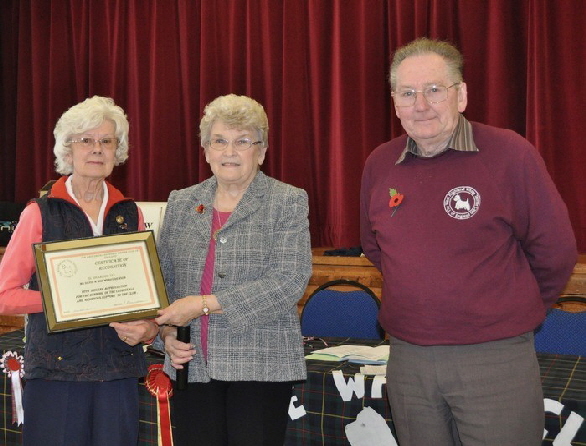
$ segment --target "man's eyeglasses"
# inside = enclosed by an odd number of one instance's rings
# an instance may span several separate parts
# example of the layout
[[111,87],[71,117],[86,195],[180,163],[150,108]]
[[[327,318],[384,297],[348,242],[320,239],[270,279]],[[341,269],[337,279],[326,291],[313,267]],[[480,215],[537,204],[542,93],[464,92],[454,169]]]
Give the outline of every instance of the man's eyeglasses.
[[118,142],[118,138],[112,137],[103,137],[99,139],[95,139],[90,137],[80,137],[80,138],[68,140],[68,143],[75,143],[79,144],[84,148],[93,148],[97,142],[101,148],[106,149],[112,149],[117,147]]
[[443,102],[448,98],[448,89],[449,89],[460,84],[460,82],[456,82],[448,87],[434,84],[427,87],[422,90],[406,89],[402,89],[391,93],[396,106],[402,107],[413,106],[416,102],[417,93],[422,93],[429,104],[435,104]]
[[[235,150],[240,151],[244,151],[248,149],[253,145],[257,145],[262,143],[262,141],[258,141],[254,142],[248,138],[238,138],[240,139],[233,140],[232,144]],[[225,150],[230,142],[223,138],[212,138],[209,143],[209,147],[214,150],[221,151]]]

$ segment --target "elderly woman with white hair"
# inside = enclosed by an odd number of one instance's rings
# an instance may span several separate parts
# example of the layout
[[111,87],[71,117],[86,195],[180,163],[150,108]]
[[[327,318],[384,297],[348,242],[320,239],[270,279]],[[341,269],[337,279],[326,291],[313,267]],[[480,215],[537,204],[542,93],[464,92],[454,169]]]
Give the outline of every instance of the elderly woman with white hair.
[[[173,377],[188,363],[188,382],[185,390],[177,390],[171,398],[175,445],[194,445],[217,446],[271,446],[284,444],[293,381],[305,379],[306,373],[297,306],[311,274],[311,256],[308,217],[308,199],[305,191],[266,176],[259,169],[265,158],[268,145],[268,121],[263,107],[251,98],[233,95],[220,96],[206,106],[200,126],[201,145],[214,176],[198,184],[170,194],[163,225],[159,234],[159,252],[171,305],[161,311],[156,321],[162,325],[161,334],[166,352],[165,370]],[[178,341],[176,326],[190,325],[191,343]]]
[[37,243],[122,233],[144,229],[144,222],[138,206],[105,180],[115,167],[128,158],[128,122],[123,110],[109,98],[94,96],[72,107],[61,116],[54,130],[56,169],[62,176],[43,197],[33,200],[23,212],[0,265],[0,314],[28,314],[24,360],[26,384],[22,403],[26,415],[23,430],[23,445],[122,446],[136,444],[138,439],[138,379],[146,374],[147,370],[142,344],[157,336],[158,326],[152,321],[113,322],[109,325],[48,334],[31,245]]

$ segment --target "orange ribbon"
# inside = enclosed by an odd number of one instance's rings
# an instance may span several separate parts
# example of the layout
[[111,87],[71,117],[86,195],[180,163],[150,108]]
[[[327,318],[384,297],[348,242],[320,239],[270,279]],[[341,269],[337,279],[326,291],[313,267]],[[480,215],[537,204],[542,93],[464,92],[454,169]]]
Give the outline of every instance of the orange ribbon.
[[171,381],[167,374],[163,371],[163,364],[154,364],[149,366],[147,375],[145,379],[145,384],[150,393],[157,399],[158,431],[158,446],[173,446],[173,441],[170,417],[170,411],[169,400],[172,394],[172,390]]

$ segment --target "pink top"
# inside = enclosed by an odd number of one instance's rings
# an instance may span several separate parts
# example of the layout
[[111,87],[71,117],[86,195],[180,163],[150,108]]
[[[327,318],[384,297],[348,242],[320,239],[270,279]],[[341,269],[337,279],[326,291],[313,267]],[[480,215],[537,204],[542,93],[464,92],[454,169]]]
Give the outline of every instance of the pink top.
[[[220,229],[227,220],[231,214],[231,212],[219,212],[214,208],[213,210],[210,242],[205,265],[202,276],[200,287],[200,293],[203,295],[207,295],[212,294],[215,255],[216,241],[213,236],[214,232]],[[203,357],[207,359],[207,339],[209,323],[209,316],[203,315],[201,317],[201,340]]]
[[42,242],[42,229],[41,214],[38,205],[34,203],[25,208],[15,229],[0,266],[0,313],[5,314],[43,313],[42,297],[39,291],[24,289],[23,287],[28,284],[36,268],[31,244]]

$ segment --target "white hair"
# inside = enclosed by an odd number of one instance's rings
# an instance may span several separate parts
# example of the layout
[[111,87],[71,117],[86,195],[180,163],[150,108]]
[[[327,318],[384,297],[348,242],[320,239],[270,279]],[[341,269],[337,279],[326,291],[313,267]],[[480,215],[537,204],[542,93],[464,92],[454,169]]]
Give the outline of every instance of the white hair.
[[54,150],[56,171],[64,176],[72,173],[72,165],[65,160],[72,150],[69,140],[73,135],[80,134],[100,126],[106,120],[113,122],[115,127],[115,135],[118,139],[118,144],[115,154],[115,166],[119,165],[125,162],[128,157],[129,144],[128,139],[129,124],[123,109],[115,104],[112,98],[98,96],[94,96],[69,108],[59,119],[54,130],[55,143]]
[[267,115],[262,105],[250,97],[231,94],[218,97],[211,102],[205,107],[203,116],[200,123],[200,138],[202,147],[206,147],[210,141],[211,129],[214,123],[221,121],[229,128],[242,129],[246,129],[257,132],[260,140],[262,141],[262,147],[268,147],[268,132],[269,128]]

